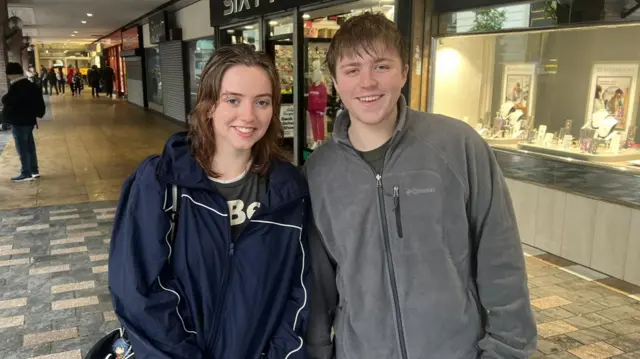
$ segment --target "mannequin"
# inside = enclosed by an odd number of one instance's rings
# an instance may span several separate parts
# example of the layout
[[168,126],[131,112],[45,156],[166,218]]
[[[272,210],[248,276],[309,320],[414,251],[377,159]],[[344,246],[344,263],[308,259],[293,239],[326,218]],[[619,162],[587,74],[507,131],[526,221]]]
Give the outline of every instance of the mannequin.
[[522,130],[521,130],[523,122],[525,119],[525,114],[523,110],[518,108],[517,104],[511,101],[506,101],[501,107],[499,113],[499,117],[503,122],[503,126],[509,127],[513,130],[512,133],[512,138],[518,138],[522,135]]
[[321,69],[320,60],[314,60],[312,64],[313,69],[312,76],[312,83],[309,91],[307,108],[309,113],[313,134],[314,142],[311,147],[314,149],[320,145],[325,139],[325,115],[327,104],[327,91],[325,79]]

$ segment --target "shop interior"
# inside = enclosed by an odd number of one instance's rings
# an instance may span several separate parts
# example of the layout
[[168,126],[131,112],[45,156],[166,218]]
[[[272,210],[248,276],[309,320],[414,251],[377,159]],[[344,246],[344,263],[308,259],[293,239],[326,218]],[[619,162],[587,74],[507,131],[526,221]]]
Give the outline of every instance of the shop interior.
[[636,46],[630,46],[640,35],[640,24],[606,26],[492,35],[472,35],[437,38],[432,94],[431,111],[453,117],[467,122],[482,134],[490,145],[502,146],[568,158],[594,162],[640,171],[640,135],[637,130],[639,96],[638,81],[639,62]]
[[[331,75],[325,63],[325,58],[330,42],[342,23],[350,17],[365,12],[380,12],[394,21],[395,0],[362,0],[301,13],[304,23],[304,39],[303,50],[305,54],[303,67],[305,75],[304,83],[307,137],[305,143],[305,148],[310,151],[331,137],[335,117],[340,108],[340,99],[333,85]],[[232,44],[243,43],[252,45],[259,50],[263,50],[272,56],[281,77],[281,93],[282,99],[281,118],[285,132],[284,147],[287,152],[293,153],[295,112],[293,107],[294,99],[294,78],[293,19],[291,15],[281,16],[267,18],[265,49],[261,49],[261,30],[258,22],[238,25],[221,31],[221,40],[223,44]]]

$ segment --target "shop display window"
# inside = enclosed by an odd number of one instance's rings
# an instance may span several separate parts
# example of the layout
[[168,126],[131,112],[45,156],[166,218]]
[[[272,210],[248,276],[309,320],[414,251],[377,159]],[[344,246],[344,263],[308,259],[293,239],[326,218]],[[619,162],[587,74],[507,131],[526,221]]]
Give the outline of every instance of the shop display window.
[[448,13],[440,15],[438,21],[439,33],[455,33],[492,32],[517,29],[534,29],[593,24],[605,22],[610,23],[636,21],[640,20],[640,3],[634,0],[534,0],[536,1],[523,2],[496,7]]
[[313,150],[322,143],[330,139],[335,119],[341,108],[340,100],[334,86],[330,72],[325,62],[326,55],[332,38],[336,33],[342,23],[351,17],[367,12],[383,13],[389,20],[394,20],[395,0],[361,0],[335,6],[316,10],[303,14],[305,43],[304,43],[306,55],[304,60],[305,82],[304,86],[306,101],[305,105],[307,117],[307,132],[306,147]]
[[201,73],[214,52],[215,48],[215,41],[212,39],[201,39],[187,42],[189,66],[189,83],[190,95],[189,112],[196,106],[198,89],[201,81]]
[[160,51],[158,47],[154,47],[145,49],[146,67],[147,97],[150,108],[160,112],[164,111],[163,110],[162,79],[160,60]]
[[444,37],[436,39],[431,106],[431,112],[447,115],[469,123],[493,146],[506,146],[573,159],[605,163],[632,169],[634,164],[640,165],[640,140],[637,128],[639,97],[638,80],[640,65],[636,43],[640,35],[640,24],[627,24],[623,26],[595,26],[579,28],[503,34]]
[[221,35],[223,44],[248,44],[252,46],[257,50],[262,50],[260,47],[260,31],[258,23],[250,24],[224,30]]

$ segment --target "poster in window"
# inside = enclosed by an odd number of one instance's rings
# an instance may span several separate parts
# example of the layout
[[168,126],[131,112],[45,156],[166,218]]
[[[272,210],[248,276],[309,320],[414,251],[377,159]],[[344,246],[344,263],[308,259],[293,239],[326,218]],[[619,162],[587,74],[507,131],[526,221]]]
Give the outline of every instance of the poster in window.
[[511,101],[515,104],[516,108],[521,110],[528,115],[532,115],[535,108],[536,65],[535,63],[516,63],[505,65],[501,96],[501,104]]
[[280,111],[280,119],[283,127],[284,133],[284,138],[294,138],[294,121],[295,109],[293,104],[282,104]]
[[585,118],[585,122],[590,121],[593,113],[604,110],[619,120],[616,129],[626,131],[632,122],[632,113],[634,106],[635,95],[639,65],[636,63],[610,63],[608,64],[594,64],[591,73],[591,80],[588,94],[587,109]]

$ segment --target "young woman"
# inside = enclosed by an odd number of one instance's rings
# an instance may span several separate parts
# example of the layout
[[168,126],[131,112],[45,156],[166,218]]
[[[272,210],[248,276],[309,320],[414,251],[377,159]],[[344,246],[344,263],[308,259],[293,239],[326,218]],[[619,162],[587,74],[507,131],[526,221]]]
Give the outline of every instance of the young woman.
[[[306,358],[302,338],[307,326],[309,265],[306,243],[309,195],[305,180],[294,166],[281,159],[278,144],[282,134],[282,126],[278,117],[280,105],[280,83],[275,66],[266,54],[256,52],[246,45],[234,45],[218,49],[203,70],[196,106],[191,115],[190,131],[172,135],[160,156],[149,157],[124,184],[114,225],[109,258],[109,283],[115,311],[128,336],[137,359],[152,358],[297,359]],[[174,184],[179,189],[175,238],[172,238],[171,205]]]

